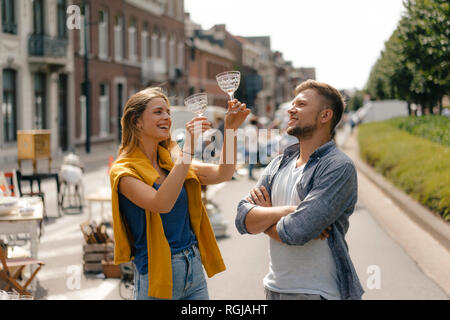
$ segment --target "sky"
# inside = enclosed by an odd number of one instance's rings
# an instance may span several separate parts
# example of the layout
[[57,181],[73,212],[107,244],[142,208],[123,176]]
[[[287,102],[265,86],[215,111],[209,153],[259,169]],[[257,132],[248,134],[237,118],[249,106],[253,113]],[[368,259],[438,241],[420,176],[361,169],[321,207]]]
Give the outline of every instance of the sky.
[[339,89],[361,89],[365,86],[371,69],[384,47],[384,42],[388,40],[405,10],[400,0],[244,0],[185,0],[185,11],[190,13],[191,19],[201,25],[203,29],[208,29],[216,24],[225,24],[228,31],[234,35],[245,36],[271,36],[271,51],[281,51],[285,60],[292,61],[294,67],[316,67],[316,80],[328,83]]

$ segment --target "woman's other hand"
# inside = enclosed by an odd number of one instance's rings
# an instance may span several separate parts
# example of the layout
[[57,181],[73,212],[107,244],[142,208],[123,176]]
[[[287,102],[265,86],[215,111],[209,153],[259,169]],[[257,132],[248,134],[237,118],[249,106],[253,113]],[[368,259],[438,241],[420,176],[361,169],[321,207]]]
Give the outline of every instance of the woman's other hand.
[[185,143],[183,147],[183,152],[193,154],[195,150],[195,145],[199,139],[198,139],[203,133],[211,128],[211,122],[209,122],[207,117],[198,116],[187,122],[185,126],[186,130]]
[[251,110],[246,108],[246,104],[240,103],[237,99],[233,99],[235,100],[228,101],[228,108],[227,113],[225,117],[224,124],[224,128],[227,129],[238,129],[242,124],[250,113],[251,113]]

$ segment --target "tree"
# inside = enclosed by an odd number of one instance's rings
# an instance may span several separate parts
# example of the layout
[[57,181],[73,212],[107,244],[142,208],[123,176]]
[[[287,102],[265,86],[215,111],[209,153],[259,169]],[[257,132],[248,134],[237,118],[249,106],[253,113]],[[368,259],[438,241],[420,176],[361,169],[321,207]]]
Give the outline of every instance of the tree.
[[355,111],[361,107],[363,106],[364,98],[364,92],[360,90],[358,90],[354,92],[348,101],[347,106],[347,110],[350,111]]
[[424,107],[428,107],[431,113],[433,108],[450,90],[450,8],[448,1],[442,0],[409,0],[404,2],[407,12],[407,18],[401,20],[397,29],[399,38],[402,44],[402,52],[405,58],[406,66],[412,74],[411,82],[409,88],[413,96],[416,103],[420,103]]
[[432,114],[432,107],[441,102],[444,95],[450,93],[450,49],[449,44],[450,40],[450,13],[449,2],[442,0],[408,0],[404,2],[406,13],[401,19],[396,29],[391,36],[385,43],[385,47],[382,51],[378,60],[372,68],[366,87],[367,92],[371,95],[372,99],[399,99],[407,101],[409,112],[411,102],[419,104],[424,108],[428,108]]

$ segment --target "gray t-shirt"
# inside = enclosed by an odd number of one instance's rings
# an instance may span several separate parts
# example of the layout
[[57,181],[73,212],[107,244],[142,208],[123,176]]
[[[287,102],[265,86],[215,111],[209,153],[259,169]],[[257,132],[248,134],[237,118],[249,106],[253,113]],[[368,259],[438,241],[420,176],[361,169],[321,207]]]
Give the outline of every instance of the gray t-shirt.
[[[289,245],[270,239],[269,254],[270,259],[269,272],[264,279],[263,283],[266,289],[281,293],[293,293],[318,294],[329,300],[340,299],[337,283],[336,267],[328,244],[328,240],[312,240],[302,246]],[[273,182],[271,196],[272,206],[299,205],[300,199],[296,187],[295,187],[301,178],[304,166],[296,168],[296,160],[295,156],[292,161],[280,170]]]

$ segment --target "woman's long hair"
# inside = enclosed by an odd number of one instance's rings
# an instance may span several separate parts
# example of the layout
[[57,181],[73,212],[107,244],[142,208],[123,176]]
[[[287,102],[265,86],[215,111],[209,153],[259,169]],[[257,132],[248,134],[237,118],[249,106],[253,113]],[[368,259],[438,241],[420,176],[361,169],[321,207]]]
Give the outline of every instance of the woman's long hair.
[[[131,153],[139,144],[139,139],[140,131],[137,126],[137,121],[142,115],[150,101],[156,98],[163,98],[170,107],[169,100],[160,87],[149,87],[134,94],[126,103],[121,121],[122,131],[122,142],[117,156],[125,156]],[[169,138],[159,143],[162,146],[170,151],[176,143],[172,141],[170,135]]]

